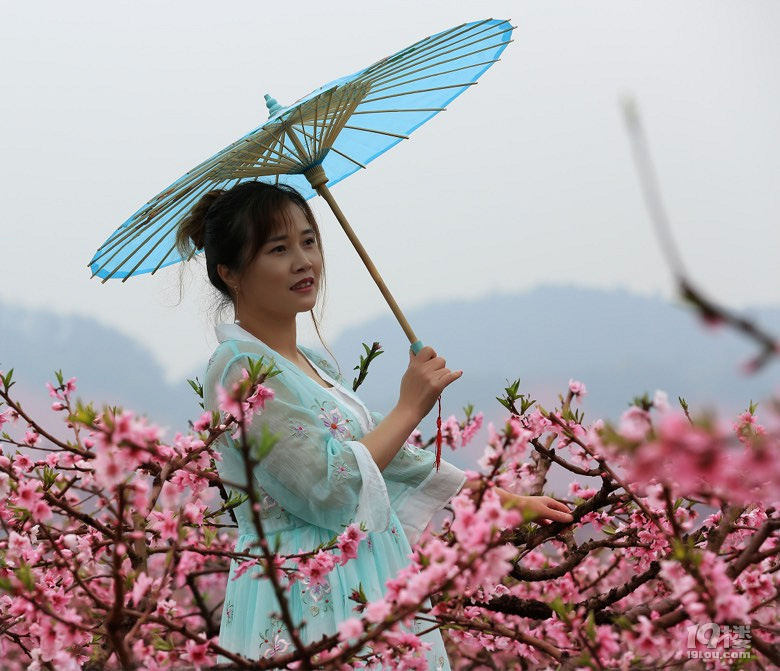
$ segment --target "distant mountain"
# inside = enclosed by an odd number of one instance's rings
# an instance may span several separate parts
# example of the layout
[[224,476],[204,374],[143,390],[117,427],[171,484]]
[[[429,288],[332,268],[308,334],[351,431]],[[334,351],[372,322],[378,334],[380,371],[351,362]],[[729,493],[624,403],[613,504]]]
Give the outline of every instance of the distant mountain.
[[[674,402],[681,395],[697,410],[715,406],[731,413],[744,409],[750,400],[761,400],[780,390],[780,360],[772,361],[766,369],[753,377],[740,374],[740,364],[754,353],[754,345],[730,330],[705,328],[688,310],[656,298],[641,297],[624,291],[607,291],[565,287],[547,287],[521,293],[433,304],[407,313],[418,334],[447,358],[451,366],[464,369],[464,377],[450,387],[443,396],[443,412],[457,414],[469,402],[495,420],[505,415],[495,399],[508,380],[521,377],[521,388],[549,408],[573,377],[586,383],[589,391],[582,405],[587,418],[618,416],[633,396],[662,388]],[[65,375],[78,377],[80,398],[121,405],[143,413],[159,424],[181,431],[199,412],[197,401],[185,381],[168,385],[160,365],[143,344],[85,317],[57,315],[0,304],[0,369],[16,368],[20,393],[33,410],[46,410],[50,402],[43,386],[60,366]],[[374,362],[360,393],[370,408],[386,412],[397,399],[400,378],[408,362],[408,346],[397,323],[390,316],[370,320],[343,333],[330,344],[345,377],[350,381],[364,342],[380,341],[386,352]],[[749,311],[761,326],[780,335],[780,306]],[[423,426],[429,433],[434,425],[429,418]]]
[[153,421],[174,431],[186,429],[188,419],[196,419],[200,412],[195,394],[184,380],[174,385],[166,383],[162,367],[142,344],[92,319],[78,316],[60,316],[48,312],[23,309],[0,304],[0,370],[14,368],[18,396],[39,420],[48,420],[50,400],[44,387],[46,381],[54,381],[54,371],[60,368],[66,377],[77,377],[77,396],[87,401],[93,401],[99,406],[105,403],[121,406],[146,415]]
[[[447,389],[443,397],[444,413],[457,413],[469,401],[492,417],[504,415],[495,398],[510,379],[521,378],[521,388],[548,407],[557,400],[557,394],[566,391],[570,377],[585,382],[589,391],[582,405],[588,417],[618,417],[633,397],[661,388],[675,404],[678,396],[686,398],[694,409],[718,408],[731,413],[745,408],[750,400],[761,400],[780,390],[780,359],[772,361],[761,373],[749,377],[740,372],[740,365],[756,352],[754,344],[729,330],[704,327],[691,311],[660,299],[643,297],[620,290],[611,291],[564,287],[545,287],[518,294],[493,295],[482,299],[433,304],[406,314],[418,335],[448,359],[449,366],[464,369],[464,377]],[[399,381],[407,361],[408,344],[392,316],[371,320],[342,334],[331,346],[347,378],[361,351],[361,342],[379,341],[387,352],[375,360],[360,394],[371,407],[385,412],[397,399]],[[763,327],[780,336],[780,306],[748,311]]]

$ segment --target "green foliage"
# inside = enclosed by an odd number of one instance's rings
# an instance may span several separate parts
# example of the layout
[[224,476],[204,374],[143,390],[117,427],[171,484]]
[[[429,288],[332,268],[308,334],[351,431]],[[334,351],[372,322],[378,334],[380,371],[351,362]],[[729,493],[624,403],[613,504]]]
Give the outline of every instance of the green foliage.
[[589,639],[593,642],[596,642],[597,634],[594,611],[590,610],[587,615],[585,623],[585,631]]
[[561,417],[563,420],[570,421],[575,423],[580,424],[584,421],[584,412],[578,409],[572,409],[568,406],[565,406],[561,412]]
[[14,383],[12,380],[14,371],[14,369],[10,369],[5,375],[0,376],[0,380],[2,383],[4,390],[8,391]]
[[694,536],[689,536],[682,538],[673,538],[672,543],[673,557],[680,562],[689,562],[694,566],[698,566],[701,562],[701,556],[696,549]]
[[629,405],[638,407],[645,411],[650,411],[653,406],[653,402],[648,393],[646,392],[641,396],[634,397]]
[[259,358],[253,358],[247,357],[247,370],[249,374],[249,379],[252,384],[258,384],[281,373],[281,371],[272,364],[268,365],[264,362],[264,357],[260,356]]
[[383,353],[382,347],[379,342],[374,342],[370,347],[364,343],[361,343],[365,351],[365,355],[361,355],[359,364],[352,369],[358,371],[358,375],[353,381],[352,388],[355,392],[364,381],[367,375],[369,366],[373,360]]
[[218,509],[212,512],[209,512],[204,515],[204,519],[209,518],[217,518],[222,514],[237,507],[248,500],[248,494],[244,492],[239,492],[231,490],[229,492],[228,498],[224,500],[223,505]]
[[204,402],[203,403],[204,394],[203,387],[198,378],[197,377],[193,380],[188,378],[187,381],[190,386],[199,398],[199,406],[203,409],[205,409]]
[[350,600],[354,601],[359,604],[364,605],[368,603],[368,600],[363,587],[362,583],[359,584],[357,589],[353,589],[350,596]]
[[207,547],[211,547],[215,539],[217,538],[218,532],[216,528],[208,525],[203,525],[202,529],[204,538],[204,545]]
[[85,405],[81,401],[77,401],[76,408],[69,418],[73,423],[88,426],[93,426],[98,416],[95,409],[91,403]]
[[18,568],[13,572],[17,578],[28,591],[32,592],[35,588],[35,578],[31,568],[27,563],[22,562]]
[[156,650],[168,652],[172,651],[176,648],[176,644],[171,634],[167,638],[163,639],[162,637],[155,637],[153,640],[153,645]]
[[50,489],[55,483],[57,479],[57,472],[46,464],[43,468],[41,480],[43,485],[43,489],[46,490]]
[[[528,396],[519,393],[520,380],[519,378],[512,382],[507,381],[508,386],[504,390],[504,397],[495,397],[499,403],[515,416],[522,416],[536,403],[536,399],[532,399]],[[517,408],[517,401],[520,401],[520,409]]]
[[256,463],[260,463],[270,452],[279,440],[279,437],[268,429],[265,425],[261,425],[261,435],[258,437],[252,437],[250,448],[252,458]]
[[561,597],[557,596],[552,600],[548,604],[550,607],[564,623],[569,621],[569,616],[573,609],[573,606],[564,602]]

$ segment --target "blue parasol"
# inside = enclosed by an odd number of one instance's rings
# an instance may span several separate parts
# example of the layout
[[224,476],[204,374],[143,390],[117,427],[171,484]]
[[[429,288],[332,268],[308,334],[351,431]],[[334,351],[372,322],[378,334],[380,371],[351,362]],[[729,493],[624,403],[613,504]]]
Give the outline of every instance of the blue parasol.
[[266,94],[269,117],[267,121],[185,174],[139,209],[110,236],[89,262],[94,277],[123,279],[155,271],[183,260],[175,248],[176,227],[203,195],[214,189],[228,189],[243,181],[256,180],[293,186],[308,199],[318,193],[325,198],[373,277],[415,349],[421,345],[328,188],[362,168],[408,136],[476,82],[479,77],[496,62],[510,40],[513,28],[507,20],[491,19],[464,24],[426,38],[354,74],[330,82],[288,106],[283,106]]

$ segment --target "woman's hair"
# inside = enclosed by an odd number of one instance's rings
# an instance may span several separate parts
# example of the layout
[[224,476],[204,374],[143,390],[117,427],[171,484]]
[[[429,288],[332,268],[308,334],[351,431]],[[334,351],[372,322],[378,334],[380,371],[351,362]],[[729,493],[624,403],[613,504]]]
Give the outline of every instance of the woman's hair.
[[252,261],[271,235],[290,224],[285,213],[290,204],[301,209],[312,228],[320,250],[322,245],[319,229],[312,211],[305,199],[294,189],[285,185],[274,185],[256,181],[242,182],[229,190],[214,190],[205,194],[179,226],[176,238],[177,249],[183,258],[188,259],[197,251],[204,250],[208,276],[212,284],[228,301],[232,302],[233,298],[229,288],[219,274],[218,266],[223,265],[240,277],[248,263]]

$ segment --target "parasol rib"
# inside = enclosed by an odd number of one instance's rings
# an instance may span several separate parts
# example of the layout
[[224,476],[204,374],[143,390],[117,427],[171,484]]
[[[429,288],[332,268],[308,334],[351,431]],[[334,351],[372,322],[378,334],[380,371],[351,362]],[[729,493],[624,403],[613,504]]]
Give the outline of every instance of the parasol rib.
[[445,111],[447,108],[415,108],[403,109],[400,108],[396,109],[388,109],[366,110],[356,110],[352,115],[365,114],[384,114],[388,113],[411,112],[419,113],[420,112],[438,112]]
[[466,82],[468,83],[463,83],[425,89],[419,89],[417,90],[386,95],[368,99],[368,98],[363,101],[365,103],[374,102],[391,98],[412,95],[420,93],[456,88],[463,88],[477,84],[477,82]]
[[397,138],[404,139],[408,139],[409,136],[381,130],[360,127],[349,125],[344,125],[343,128],[353,130],[374,133]]
[[[165,265],[165,262],[176,249],[176,245],[174,243],[168,250],[151,272],[153,276],[159,269]],[[193,251],[189,258],[191,259],[194,254],[196,250]],[[128,278],[123,278],[123,283]]]

